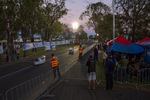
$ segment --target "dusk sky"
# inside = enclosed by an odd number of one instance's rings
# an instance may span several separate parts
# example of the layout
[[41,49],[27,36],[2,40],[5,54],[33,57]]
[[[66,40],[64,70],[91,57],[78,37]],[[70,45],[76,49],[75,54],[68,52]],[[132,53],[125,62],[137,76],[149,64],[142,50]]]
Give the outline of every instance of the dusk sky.
[[66,8],[69,9],[68,14],[65,16],[60,20],[61,22],[66,24],[71,27],[73,26],[71,26],[73,22],[78,22],[79,24],[84,26],[85,28],[84,30],[89,34],[87,35],[92,35],[90,34],[94,35],[95,33],[94,31],[90,29],[90,30],[86,27],[85,26],[86,21],[87,21],[86,19],[81,21],[79,18],[80,14],[84,11],[86,10],[87,5],[89,5],[91,3],[95,3],[100,1],[111,7],[112,1],[113,0],[66,0]]

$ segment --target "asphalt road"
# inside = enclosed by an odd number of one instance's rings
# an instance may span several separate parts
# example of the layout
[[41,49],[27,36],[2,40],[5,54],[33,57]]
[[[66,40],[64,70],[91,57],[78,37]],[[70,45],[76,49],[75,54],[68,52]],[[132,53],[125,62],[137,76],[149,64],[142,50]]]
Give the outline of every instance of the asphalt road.
[[[42,74],[47,72],[51,70],[50,63],[49,64],[49,59],[51,55],[52,52],[48,52],[50,53],[46,56],[46,63],[41,65],[35,66],[33,64],[33,57],[32,59],[30,58],[24,61],[22,61],[10,64],[1,65],[0,70],[0,93],[1,93],[5,94],[7,90],[11,89],[13,87],[18,85],[35,77]],[[73,55],[69,55],[68,52],[69,49],[54,51],[53,52],[58,58],[59,59],[59,63],[60,65],[64,64],[63,65],[67,64],[72,61],[78,59],[78,48],[76,45],[75,49],[75,53]]]

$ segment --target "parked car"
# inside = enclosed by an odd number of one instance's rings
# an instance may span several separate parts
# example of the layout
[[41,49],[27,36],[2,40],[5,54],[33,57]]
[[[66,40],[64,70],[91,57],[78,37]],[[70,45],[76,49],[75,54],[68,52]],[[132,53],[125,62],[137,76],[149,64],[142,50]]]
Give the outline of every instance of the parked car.
[[44,56],[41,56],[35,59],[34,61],[34,65],[38,65],[43,64],[46,62],[46,56],[42,55]]
[[74,48],[72,47],[73,48],[69,48],[69,54],[74,54]]

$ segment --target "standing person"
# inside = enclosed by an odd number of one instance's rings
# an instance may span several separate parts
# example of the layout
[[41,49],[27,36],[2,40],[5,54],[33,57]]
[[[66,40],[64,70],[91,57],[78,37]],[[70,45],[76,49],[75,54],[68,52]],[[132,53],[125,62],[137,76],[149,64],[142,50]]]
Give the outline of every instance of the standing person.
[[103,60],[103,64],[104,66],[106,62],[106,58],[109,56],[106,54],[106,50],[104,49],[102,54]]
[[129,61],[127,60],[129,59],[127,59],[125,54],[123,54],[121,60],[119,61],[120,67],[120,81],[123,82],[127,82],[127,66]]
[[80,46],[79,49],[79,58],[83,57],[82,56],[83,49],[81,44]]
[[89,87],[88,87],[90,90],[91,86],[93,90],[95,90],[96,82],[96,64],[95,60],[94,60],[92,55],[90,55],[90,58],[89,56],[87,63],[86,61],[86,65],[88,68],[88,75]]
[[61,75],[59,71],[59,65],[58,67],[59,63],[58,60],[54,55],[55,54],[52,54],[50,60],[51,67],[53,68],[54,77],[56,80],[56,70],[58,74],[58,77],[61,78]]
[[16,49],[16,54],[18,60],[20,55],[20,50],[18,46]]
[[106,81],[106,90],[111,90],[113,87],[113,79],[114,69],[115,63],[112,58],[113,57],[108,57],[105,65],[105,69]]
[[98,62],[98,52],[97,45],[94,49],[94,60]]

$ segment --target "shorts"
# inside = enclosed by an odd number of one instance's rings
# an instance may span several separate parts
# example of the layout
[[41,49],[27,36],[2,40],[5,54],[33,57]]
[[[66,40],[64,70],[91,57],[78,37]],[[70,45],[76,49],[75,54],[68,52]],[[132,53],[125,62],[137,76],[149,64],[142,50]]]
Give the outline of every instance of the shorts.
[[88,79],[89,81],[94,80],[96,80],[96,73],[95,72],[92,72],[88,73]]

